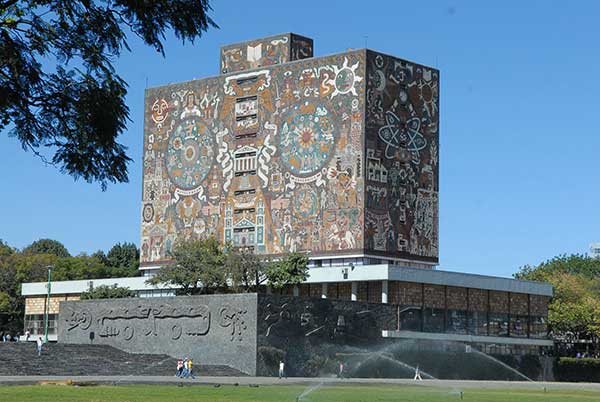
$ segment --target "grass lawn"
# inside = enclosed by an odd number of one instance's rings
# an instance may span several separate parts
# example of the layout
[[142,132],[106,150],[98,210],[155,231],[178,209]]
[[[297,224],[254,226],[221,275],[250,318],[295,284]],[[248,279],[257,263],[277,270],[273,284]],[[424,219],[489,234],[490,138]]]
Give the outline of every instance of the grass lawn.
[[[300,386],[262,386],[258,388],[243,386],[222,386],[217,388],[207,385],[185,386],[134,385],[120,386],[90,386],[80,387],[61,385],[37,385],[33,386],[0,386],[0,401],[5,402],[145,402],[161,401],[170,402],[249,402],[259,401],[295,402],[297,396],[308,388]],[[418,402],[441,401],[460,401],[460,390],[417,386],[384,386],[366,385],[364,386],[327,386],[319,388],[302,398],[299,402],[370,402],[403,401]],[[530,401],[549,402],[600,401],[600,392],[567,390],[554,390],[544,393],[543,389],[538,390],[508,389],[469,389],[463,390],[463,401],[500,402],[526,402]]]

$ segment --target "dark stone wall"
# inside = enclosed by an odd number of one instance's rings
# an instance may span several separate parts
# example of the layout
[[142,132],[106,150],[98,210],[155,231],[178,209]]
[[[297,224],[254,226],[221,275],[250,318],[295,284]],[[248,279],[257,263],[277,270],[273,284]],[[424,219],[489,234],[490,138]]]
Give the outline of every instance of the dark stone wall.
[[227,365],[248,374],[254,374],[256,370],[256,317],[257,294],[236,294],[161,298],[144,298],[63,302],[60,305],[58,338],[61,343],[80,344],[106,344],[131,353],[143,353],[164,354],[179,358],[191,357],[197,365]]
[[385,329],[396,329],[396,306],[389,305],[311,298],[269,295],[259,295],[257,329],[258,348],[257,365],[258,375],[270,376],[277,374],[279,361],[283,360],[286,364],[288,376],[313,376],[335,373],[337,363],[345,353],[373,348],[382,342],[381,331]]

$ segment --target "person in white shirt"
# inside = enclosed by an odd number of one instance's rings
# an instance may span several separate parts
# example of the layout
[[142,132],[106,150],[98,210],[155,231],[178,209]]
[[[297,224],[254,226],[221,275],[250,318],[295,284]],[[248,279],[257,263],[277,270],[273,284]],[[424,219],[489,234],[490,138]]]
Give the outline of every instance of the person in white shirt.
[[280,361],[279,366],[279,379],[280,379],[285,376],[286,378],[288,377],[286,376],[285,375],[285,366],[283,361]]
[[41,337],[38,337],[37,344],[37,345],[38,356],[42,355],[41,354],[43,342]]

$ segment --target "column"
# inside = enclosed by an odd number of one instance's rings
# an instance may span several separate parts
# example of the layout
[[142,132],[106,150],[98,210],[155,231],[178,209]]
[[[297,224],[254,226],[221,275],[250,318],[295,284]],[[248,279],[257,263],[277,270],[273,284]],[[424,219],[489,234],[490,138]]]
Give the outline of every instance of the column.
[[388,302],[388,282],[387,280],[383,280],[382,282],[381,299],[381,303],[387,304]]
[[327,283],[322,283],[322,293],[321,298],[326,299],[327,297]]
[[358,283],[356,282],[352,282],[351,285],[351,301],[357,301],[358,285]]

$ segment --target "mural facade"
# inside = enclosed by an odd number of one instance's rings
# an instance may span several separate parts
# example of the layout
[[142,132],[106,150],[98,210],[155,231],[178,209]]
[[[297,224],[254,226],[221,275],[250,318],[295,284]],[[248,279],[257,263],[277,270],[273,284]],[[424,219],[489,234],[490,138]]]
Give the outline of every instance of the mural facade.
[[290,63],[285,61],[312,54],[312,40],[309,51],[293,45],[300,37],[288,33],[288,41],[279,43],[288,55],[277,62],[261,56],[261,66],[247,63],[247,59],[227,59],[228,51],[262,43],[261,48],[268,49],[275,37],[222,48],[224,70],[241,70],[220,76],[149,89],[145,98],[144,170],[141,257],[142,265],[149,266],[167,260],[169,251],[177,240],[212,235],[222,241],[260,253],[274,255],[294,251],[308,251],[313,256],[339,254],[378,254],[437,262],[438,176],[437,156],[438,132],[438,71],[364,50],[352,51],[320,58],[308,58]]
[[262,67],[270,66],[313,57],[313,43],[312,39],[291,33],[287,33],[279,35],[229,45],[221,48],[221,59],[220,70],[222,74],[237,72]]
[[363,250],[363,151],[362,147],[365,63],[364,51],[356,51],[328,57],[312,59],[151,89],[146,92],[144,175],[141,260],[147,264],[165,260],[176,240],[213,235],[222,241],[253,249],[256,253],[277,254],[292,251],[321,252]]
[[365,222],[365,248],[367,252],[428,261],[438,263],[438,160],[439,138],[439,72],[434,69],[409,62],[379,53],[367,51],[365,154],[366,159],[365,196],[366,201]]

